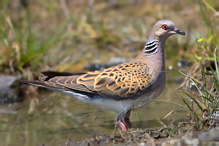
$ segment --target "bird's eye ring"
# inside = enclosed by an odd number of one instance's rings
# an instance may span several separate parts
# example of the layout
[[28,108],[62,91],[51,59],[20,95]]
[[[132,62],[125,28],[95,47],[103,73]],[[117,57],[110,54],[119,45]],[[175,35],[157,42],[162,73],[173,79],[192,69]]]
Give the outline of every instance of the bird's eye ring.
[[169,27],[165,24],[161,26],[163,27],[162,28],[165,30],[169,29],[167,28]]

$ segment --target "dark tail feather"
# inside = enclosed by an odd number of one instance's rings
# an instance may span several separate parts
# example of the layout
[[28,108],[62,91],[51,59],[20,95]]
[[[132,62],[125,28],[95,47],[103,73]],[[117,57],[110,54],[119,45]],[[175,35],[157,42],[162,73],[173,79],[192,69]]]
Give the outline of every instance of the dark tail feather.
[[34,81],[20,80],[20,82],[24,84],[36,86],[46,88],[51,90],[60,92],[65,91],[73,91],[69,89],[59,85],[52,83],[46,82],[48,83],[46,83],[42,81]]
[[25,80],[21,80],[18,82],[25,84],[31,85],[42,86],[46,86],[46,84],[44,82],[40,81],[31,81]]
[[52,83],[46,82],[46,83],[42,81],[34,81],[20,80],[20,82],[25,84],[32,85],[40,87],[46,88],[50,90],[56,91],[62,93],[63,93],[67,94],[64,92],[69,91],[70,91],[68,94],[70,95],[73,96],[70,94],[71,92],[74,93],[78,93],[88,95],[88,97],[92,98],[92,97],[96,95],[96,92],[92,93],[90,93],[86,92],[73,89],[69,88],[59,85]]
[[69,76],[82,75],[86,73],[74,73],[62,72],[50,71],[46,71],[44,72],[40,72],[44,75],[38,78],[40,79],[38,80],[43,81],[47,81],[51,79],[52,78],[62,76]]
[[65,89],[66,91],[65,87],[52,83],[48,83],[46,84],[45,82],[41,81],[34,81],[20,80],[20,82],[28,85],[32,85],[46,88],[53,90],[54,89]]
[[82,75],[86,73],[75,73],[63,72],[49,71],[45,71],[40,73],[42,73],[42,74],[49,77],[62,76],[67,76],[78,75]]

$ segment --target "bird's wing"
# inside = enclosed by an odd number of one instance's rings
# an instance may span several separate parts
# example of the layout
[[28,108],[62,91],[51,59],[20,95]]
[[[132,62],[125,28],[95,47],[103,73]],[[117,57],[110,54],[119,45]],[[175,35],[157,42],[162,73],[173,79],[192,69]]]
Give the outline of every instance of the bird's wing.
[[51,87],[65,89],[65,88],[69,90],[70,89],[71,91],[71,89],[77,92],[77,91],[91,93],[95,93],[95,91],[93,90],[91,90],[85,86],[81,84],[78,84],[76,80],[77,80],[77,78],[86,73],[72,73],[62,72],[46,71],[47,72],[42,72],[42,76],[38,79],[46,85]]
[[144,63],[136,62],[134,63],[130,62],[132,63],[127,63],[119,65],[106,69],[101,72],[90,72],[86,74],[82,75],[77,78],[77,84],[86,86],[89,90],[95,91],[103,97],[107,98],[122,99],[131,98],[136,96],[140,93],[144,91],[152,85],[154,81],[154,76],[153,71],[151,67]]
[[102,71],[98,71],[85,73],[62,73],[49,71],[43,72],[39,82],[30,82],[33,84],[47,87],[59,90],[64,90],[81,93],[82,94],[96,95],[98,94],[105,98],[109,98],[119,100],[136,97],[136,96],[149,88],[153,84],[154,80],[154,76],[153,71],[150,66],[144,63],[139,62],[131,63],[127,63],[108,68]]

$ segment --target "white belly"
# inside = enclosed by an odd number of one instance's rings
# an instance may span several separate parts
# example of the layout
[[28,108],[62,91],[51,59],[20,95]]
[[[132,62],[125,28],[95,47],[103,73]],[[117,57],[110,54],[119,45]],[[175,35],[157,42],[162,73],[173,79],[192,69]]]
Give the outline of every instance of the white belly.
[[104,98],[98,95],[97,95],[92,98],[88,97],[88,96],[77,93],[74,93],[69,91],[65,91],[61,93],[67,94],[71,96],[73,96],[78,99],[78,100],[82,102],[94,104],[97,107],[103,110],[108,111],[114,111],[118,113],[125,112],[132,108],[133,106],[133,101],[135,100],[122,100],[118,101],[111,99]]
[[133,100],[123,100],[117,101],[112,99],[100,98],[98,96],[98,98],[91,100],[91,103],[100,108],[103,110],[112,111],[114,111],[118,113],[125,112],[131,109],[131,107],[132,109],[134,105]]

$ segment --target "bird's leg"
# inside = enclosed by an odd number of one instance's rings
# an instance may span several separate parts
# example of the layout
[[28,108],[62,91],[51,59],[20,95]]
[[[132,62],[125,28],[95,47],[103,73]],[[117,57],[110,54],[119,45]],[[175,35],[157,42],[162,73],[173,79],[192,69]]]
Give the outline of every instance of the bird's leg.
[[128,128],[131,128],[132,126],[132,124],[129,118],[130,116],[131,110],[129,110],[126,114],[126,115],[124,119],[125,123],[127,124]]
[[127,129],[124,123],[123,123],[121,114],[120,114],[117,119],[117,122],[123,131],[127,131]]
[[120,120],[117,121],[117,122],[123,131],[127,131],[127,129],[124,123]]

